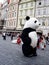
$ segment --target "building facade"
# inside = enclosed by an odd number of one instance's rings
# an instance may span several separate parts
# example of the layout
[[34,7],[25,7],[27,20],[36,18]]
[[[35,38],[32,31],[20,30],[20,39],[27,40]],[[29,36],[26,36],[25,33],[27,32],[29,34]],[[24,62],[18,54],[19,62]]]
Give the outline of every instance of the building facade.
[[[19,23],[20,21],[23,21],[22,24],[24,24],[24,21],[23,20],[24,20],[25,16],[29,15],[30,16],[34,17],[34,16],[39,19],[38,20],[42,23],[42,25],[44,25],[45,26],[46,25],[46,26],[49,25],[48,22],[49,19],[48,18],[49,17],[49,6],[48,6],[49,5],[49,0],[46,1],[46,0],[36,0],[35,2],[34,0],[21,0],[21,2],[19,6]],[[28,14],[29,13],[29,14]],[[22,20],[23,19],[23,20]]]
[[49,0],[37,0],[36,3],[36,14],[35,15],[39,20],[42,24],[42,25],[47,26],[49,25],[48,21],[49,23]]
[[48,31],[49,29],[49,0],[21,0],[20,4],[19,5],[19,9],[18,22],[17,29],[20,30],[22,29],[25,23],[25,17],[29,15],[31,17],[35,17],[39,20],[42,25],[41,29],[46,30],[44,31]]
[[45,29],[48,30],[49,28],[49,0],[6,0],[8,1],[7,12],[6,25],[6,29],[13,29],[18,30],[22,30],[25,23],[25,18],[26,16],[35,17],[39,20],[44,28],[41,29]]
[[35,11],[36,9],[35,16],[36,18],[40,21],[42,25],[41,30],[43,30],[45,34],[49,32],[49,0],[36,0],[36,5],[35,9],[36,7]]
[[11,30],[16,29],[17,24],[17,20],[18,16],[17,17],[18,13],[17,14],[18,10],[17,12],[18,6],[18,4],[19,0],[8,0],[8,7],[7,20],[6,25],[6,29],[13,29]]

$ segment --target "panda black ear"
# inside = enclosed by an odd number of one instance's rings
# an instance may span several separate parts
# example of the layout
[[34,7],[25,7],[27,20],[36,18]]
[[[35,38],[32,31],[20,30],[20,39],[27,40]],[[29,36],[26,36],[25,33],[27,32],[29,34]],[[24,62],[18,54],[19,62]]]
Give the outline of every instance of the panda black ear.
[[36,21],[35,19],[34,23],[38,22]]
[[26,16],[26,20],[29,20],[31,18],[28,16]]

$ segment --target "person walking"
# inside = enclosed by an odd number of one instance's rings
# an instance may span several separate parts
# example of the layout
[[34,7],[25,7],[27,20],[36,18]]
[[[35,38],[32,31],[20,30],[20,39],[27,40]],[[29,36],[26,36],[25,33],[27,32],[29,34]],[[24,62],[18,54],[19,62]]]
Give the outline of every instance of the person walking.
[[49,32],[46,38],[46,44],[48,44],[49,46]]
[[40,47],[43,51],[44,50],[46,46],[46,42],[45,37],[44,35],[41,36]]
[[37,32],[38,37],[37,48],[39,48],[43,50],[44,50],[44,49],[46,46],[45,34],[44,36],[43,33],[39,32],[38,34]]
[[6,40],[6,33],[4,31],[2,34],[3,40]]
[[11,40],[13,40],[13,33],[11,33]]

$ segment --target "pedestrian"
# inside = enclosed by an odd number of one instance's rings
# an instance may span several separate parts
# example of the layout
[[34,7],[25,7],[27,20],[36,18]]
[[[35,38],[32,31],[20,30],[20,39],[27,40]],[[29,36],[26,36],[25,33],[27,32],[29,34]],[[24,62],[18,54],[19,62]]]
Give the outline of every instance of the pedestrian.
[[46,38],[46,44],[48,44],[49,46],[49,32]]
[[41,37],[40,35],[39,44],[40,48],[43,50],[44,50],[46,46],[46,42],[45,37],[43,34]]
[[11,40],[13,40],[13,33],[11,33]]
[[21,33],[17,33],[17,36],[16,37],[18,38],[20,34]]
[[2,34],[3,40],[6,40],[6,33],[4,31]]
[[37,44],[37,48],[39,48],[43,50],[44,50],[44,49],[46,46],[45,34],[44,36],[42,32],[37,32],[38,40]]
[[41,47],[39,46],[40,40],[41,35],[42,37],[42,32],[37,32],[38,41],[37,44],[37,48]]

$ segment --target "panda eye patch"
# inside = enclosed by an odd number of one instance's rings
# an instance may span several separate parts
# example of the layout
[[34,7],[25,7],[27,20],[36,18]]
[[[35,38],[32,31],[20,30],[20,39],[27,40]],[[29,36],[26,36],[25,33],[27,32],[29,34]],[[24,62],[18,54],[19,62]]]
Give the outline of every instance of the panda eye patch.
[[38,21],[33,22],[36,23]]

